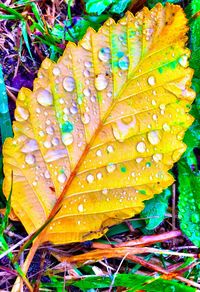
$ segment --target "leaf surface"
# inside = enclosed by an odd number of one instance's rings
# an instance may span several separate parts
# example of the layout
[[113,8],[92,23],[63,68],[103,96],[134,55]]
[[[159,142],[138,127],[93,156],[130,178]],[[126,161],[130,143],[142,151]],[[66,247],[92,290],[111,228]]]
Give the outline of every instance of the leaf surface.
[[142,212],[141,211],[140,217],[146,218],[146,229],[151,230],[155,229],[164,219],[166,211],[167,211],[169,197],[171,196],[171,191],[169,188],[165,190],[160,194],[158,194],[151,199],[145,202],[145,207]]
[[200,220],[200,200],[199,196],[200,180],[200,176],[199,172],[192,172],[191,170],[183,159],[178,165],[179,177],[179,190],[180,194],[178,208],[179,206],[179,218],[181,222],[180,226],[182,230],[188,237],[196,246],[200,247],[200,228],[199,224]]
[[158,4],[151,12],[146,7],[134,17],[130,12],[116,24],[113,19],[108,20],[97,33],[90,28],[79,44],[68,43],[63,55],[56,64],[47,59],[43,62],[34,83],[33,93],[24,87],[19,93],[15,115],[16,120],[13,125],[14,137],[6,140],[3,151],[4,155],[4,193],[8,197],[11,181],[11,174],[13,170],[13,181],[12,206],[17,216],[22,222],[28,233],[36,231],[51,216],[55,216],[43,235],[41,242],[50,241],[57,244],[88,240],[99,237],[106,232],[108,227],[140,212],[144,206],[143,201],[148,199],[159,193],[173,182],[173,177],[167,172],[187,148],[182,141],[185,131],[191,124],[193,119],[187,112],[195,96],[194,92],[190,88],[193,71],[188,66],[189,50],[185,48],[187,27],[185,15],[180,7],[168,4],[164,7]]

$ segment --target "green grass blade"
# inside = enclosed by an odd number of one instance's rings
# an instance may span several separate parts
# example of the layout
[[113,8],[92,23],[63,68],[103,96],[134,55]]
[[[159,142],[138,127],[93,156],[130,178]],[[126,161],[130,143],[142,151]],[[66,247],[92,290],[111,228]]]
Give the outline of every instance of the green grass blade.
[[14,15],[18,18],[16,19],[23,20],[24,20],[24,17],[14,9],[9,7],[2,3],[0,3],[0,8],[1,8],[12,15]]
[[11,121],[9,112],[8,103],[8,98],[6,93],[6,89],[4,81],[2,69],[1,64],[0,67],[0,107],[0,128],[2,143],[2,145],[7,137],[11,137],[13,136],[12,129]]
[[24,41],[30,56],[33,61],[33,58],[30,47],[29,43],[27,30],[26,26],[26,22],[24,20],[22,21],[21,22],[22,35],[24,39]]

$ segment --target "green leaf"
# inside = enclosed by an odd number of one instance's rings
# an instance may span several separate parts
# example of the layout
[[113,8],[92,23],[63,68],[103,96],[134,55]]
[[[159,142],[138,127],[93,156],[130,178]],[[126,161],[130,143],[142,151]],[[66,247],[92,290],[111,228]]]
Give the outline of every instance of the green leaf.
[[103,1],[95,0],[87,0],[86,3],[86,12],[89,14],[95,14],[99,15],[103,13],[111,4],[114,4],[112,3],[117,1],[113,0],[101,0]]
[[179,218],[181,222],[181,229],[196,246],[200,247],[200,198],[199,194],[200,184],[200,172],[193,172],[184,160],[182,159],[178,164],[179,191],[180,192],[178,205],[179,213]]
[[195,71],[194,76],[198,78],[200,78],[200,68],[199,64],[200,52],[200,17],[196,17],[191,23],[190,28],[190,48],[192,51],[192,53],[190,61],[190,65]]
[[132,1],[130,0],[117,0],[116,3],[114,3],[109,11],[109,12],[119,14],[123,13],[127,7]]
[[145,201],[145,207],[143,211],[141,212],[140,217],[142,217],[146,218],[150,217],[150,218],[145,220],[147,225],[146,224],[146,229],[151,230],[152,230],[158,226],[164,219],[165,215],[168,205],[168,200],[171,195],[171,191],[169,188],[165,190],[160,194],[156,195],[151,200]]
[[200,1],[198,0],[192,0],[191,3],[191,9],[193,14],[194,14],[200,11]]
[[[145,276],[136,274],[117,274],[113,282],[113,276],[111,277],[106,276],[104,277],[94,276],[88,277],[78,281],[67,281],[67,287],[72,285],[79,288],[83,291],[87,291],[89,289],[95,289],[108,288],[112,285],[114,287],[122,287],[129,288],[128,291],[136,291],[140,290],[149,292],[153,292],[158,291],[159,286],[159,291],[174,292],[194,292],[195,289],[182,284],[180,284],[176,281],[172,280],[171,281],[165,280],[161,278],[154,278],[149,276]],[[64,283],[54,277],[53,283],[45,283],[41,285],[46,288],[53,287],[57,287],[55,288],[61,287]],[[61,290],[56,290],[59,291]]]
[[72,22],[69,20],[65,22],[65,26],[61,26],[60,24],[56,24],[53,28],[51,32],[52,35],[58,39],[63,39],[74,42],[82,39],[82,38],[86,32],[87,28],[90,26],[90,22],[80,17],[74,17],[72,20]]
[[147,0],[147,5],[149,8],[153,8],[157,3],[162,3],[163,5],[167,3],[166,2],[172,3],[177,4],[175,3],[179,3],[182,1],[180,0]]

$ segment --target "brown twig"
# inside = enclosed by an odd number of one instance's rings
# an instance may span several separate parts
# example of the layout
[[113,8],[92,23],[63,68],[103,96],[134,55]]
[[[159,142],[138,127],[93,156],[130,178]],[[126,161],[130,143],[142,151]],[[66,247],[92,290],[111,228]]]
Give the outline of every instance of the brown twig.
[[174,231],[166,232],[161,234],[155,235],[153,235],[143,236],[135,240],[130,241],[114,245],[108,244],[104,244],[96,242],[93,242],[92,244],[92,248],[104,249],[109,248],[113,248],[113,246],[117,247],[140,246],[145,246],[154,244],[158,242],[161,242],[178,237],[178,236],[182,235],[181,231],[180,230],[176,230]]

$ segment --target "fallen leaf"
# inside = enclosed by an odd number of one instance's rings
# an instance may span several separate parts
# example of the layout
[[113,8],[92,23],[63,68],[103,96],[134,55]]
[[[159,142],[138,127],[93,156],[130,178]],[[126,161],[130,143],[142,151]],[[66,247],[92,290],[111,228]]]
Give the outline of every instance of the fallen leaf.
[[63,55],[55,64],[47,58],[43,63],[34,82],[34,91],[24,88],[19,93],[13,126],[14,138],[8,138],[3,147],[5,177],[4,184],[4,193],[7,198],[11,187],[11,175],[13,171],[13,180],[12,207],[15,213],[29,233],[36,231],[49,217],[55,216],[40,237],[40,242],[50,241],[56,244],[83,241],[99,237],[106,232],[108,227],[140,212],[144,206],[143,201],[153,197],[173,182],[173,177],[167,172],[180,157],[187,147],[182,141],[186,129],[191,125],[193,118],[187,113],[196,93],[190,89],[193,70],[188,67],[189,50],[185,46],[187,29],[185,16],[181,7],[168,4],[164,7],[159,4],[150,11],[146,7],[134,17],[129,11],[117,24],[110,18],[97,33],[90,28],[79,44],[68,43]]

